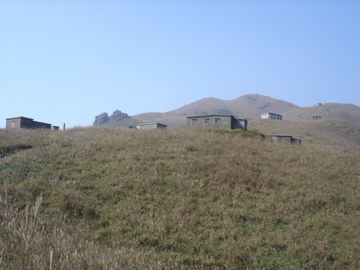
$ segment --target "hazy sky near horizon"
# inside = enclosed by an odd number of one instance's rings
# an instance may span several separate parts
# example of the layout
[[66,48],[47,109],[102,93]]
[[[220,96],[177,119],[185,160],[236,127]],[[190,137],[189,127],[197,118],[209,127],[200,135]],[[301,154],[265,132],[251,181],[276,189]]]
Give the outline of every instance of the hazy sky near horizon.
[[70,1],[40,0],[36,1],[0,0],[0,128],[5,126],[5,118],[22,115],[58,125],[91,125],[95,115],[104,112],[112,113],[117,108],[131,115],[152,111],[165,112],[205,97],[211,96],[223,99],[233,99],[248,93],[257,93],[288,101],[301,106],[310,106],[318,102],[332,102],[360,104],[360,1],[222,1],[208,0],[158,1],[146,0],[121,1],[79,0]]

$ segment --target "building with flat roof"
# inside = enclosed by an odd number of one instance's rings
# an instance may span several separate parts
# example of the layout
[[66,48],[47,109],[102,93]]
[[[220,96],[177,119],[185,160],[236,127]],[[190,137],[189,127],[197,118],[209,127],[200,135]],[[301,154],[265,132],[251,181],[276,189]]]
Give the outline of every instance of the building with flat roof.
[[320,120],[323,118],[319,115],[313,115],[312,118],[312,120]]
[[296,138],[290,135],[267,135],[266,137],[270,139],[274,142],[280,142],[294,144],[301,144],[302,140],[300,138]]
[[277,120],[282,120],[282,116],[283,115],[274,113],[268,112],[266,113],[262,113],[261,115],[261,119]]
[[247,121],[246,119],[242,119],[236,118],[232,115],[226,115],[214,114],[212,115],[189,116],[187,118],[187,127],[190,128],[212,128],[235,129],[240,129],[247,130]]
[[6,121],[6,129],[36,129],[40,128],[41,129],[51,129],[52,127],[52,125],[47,123],[35,121],[31,118],[21,116],[19,117],[7,118]]
[[163,129],[167,129],[167,125],[161,123],[155,122],[153,123],[147,123],[139,125],[136,126],[136,129]]

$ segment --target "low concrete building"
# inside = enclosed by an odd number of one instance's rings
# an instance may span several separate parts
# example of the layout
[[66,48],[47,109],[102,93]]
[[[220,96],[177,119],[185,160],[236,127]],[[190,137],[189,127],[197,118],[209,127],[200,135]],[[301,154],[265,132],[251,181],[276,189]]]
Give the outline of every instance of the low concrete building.
[[236,118],[232,115],[217,115],[213,114],[215,115],[211,115],[191,116],[187,117],[187,127],[190,128],[214,128],[235,129],[240,129],[247,130],[247,120],[245,119],[240,119]]
[[167,125],[155,122],[156,123],[147,123],[139,125],[136,126],[136,129],[167,129]]
[[283,115],[274,113],[268,112],[266,113],[262,113],[261,115],[261,119],[279,120],[282,120],[282,116]]
[[44,129],[51,129],[52,127],[52,125],[51,124],[35,121],[31,118],[24,117],[20,116],[20,117],[7,118],[6,121],[6,128],[9,129],[39,129],[37,128]]
[[281,142],[293,144],[301,144],[301,140],[302,141],[300,138],[296,138],[290,135],[267,135],[266,137],[270,139],[274,142]]

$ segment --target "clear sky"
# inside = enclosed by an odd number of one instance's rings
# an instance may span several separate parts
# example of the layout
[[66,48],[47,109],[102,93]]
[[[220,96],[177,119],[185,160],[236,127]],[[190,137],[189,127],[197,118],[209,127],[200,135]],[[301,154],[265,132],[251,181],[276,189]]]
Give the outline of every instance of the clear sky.
[[131,115],[152,111],[165,112],[205,97],[212,96],[224,99],[232,99],[248,93],[257,93],[292,102],[301,106],[310,106],[317,102],[332,102],[360,104],[360,1],[284,1],[232,1],[196,0],[170,1],[134,0],[130,1],[76,0],[71,1],[39,0],[0,0],[0,128],[5,126],[5,118],[22,115],[59,125],[65,122],[68,126],[91,125],[95,115],[104,112],[112,113],[117,108]]

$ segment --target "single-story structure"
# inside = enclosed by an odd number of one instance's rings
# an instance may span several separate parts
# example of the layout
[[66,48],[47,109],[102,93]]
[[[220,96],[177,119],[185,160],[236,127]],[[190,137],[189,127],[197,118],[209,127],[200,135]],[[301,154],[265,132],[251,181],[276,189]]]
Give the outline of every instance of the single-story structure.
[[242,119],[236,118],[232,115],[225,115],[215,114],[213,115],[188,116],[187,119],[187,127],[190,128],[213,128],[236,129],[240,129],[247,130],[247,121],[246,119]]
[[290,135],[267,135],[266,137],[270,139],[274,142],[283,142],[293,144],[301,144],[301,140],[302,141],[300,138],[296,138]]
[[311,119],[316,120],[321,120],[322,117],[319,115],[315,115],[311,117],[313,118]]
[[261,115],[261,119],[279,120],[282,120],[282,116],[283,115],[274,113],[268,112],[266,113],[262,113]]
[[139,125],[136,126],[136,129],[167,129],[167,125],[160,123],[157,122],[153,123],[147,123]]
[[51,124],[35,121],[31,118],[21,116],[19,117],[7,118],[6,121],[6,128],[9,129],[51,129],[52,127],[52,125]]

